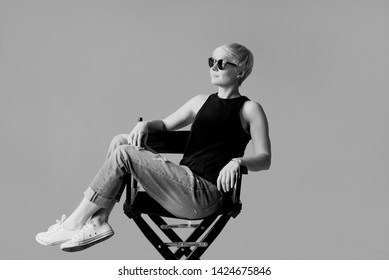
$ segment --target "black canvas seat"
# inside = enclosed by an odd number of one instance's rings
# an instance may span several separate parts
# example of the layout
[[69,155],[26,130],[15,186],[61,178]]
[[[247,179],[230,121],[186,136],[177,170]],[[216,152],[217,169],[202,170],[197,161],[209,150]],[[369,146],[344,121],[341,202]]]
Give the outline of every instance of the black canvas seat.
[[[231,192],[231,197],[230,202],[217,212],[202,219],[189,220],[176,217],[161,206],[144,191],[138,191],[138,184],[136,180],[130,176],[126,179],[126,199],[124,205],[124,211],[127,216],[134,221],[145,236],[165,259],[199,259],[220,233],[231,217],[235,218],[240,213],[242,205],[240,200],[241,178],[241,174],[247,174],[247,168],[241,167],[236,186]],[[150,133],[148,139],[147,144],[150,148],[159,153],[164,153],[183,154],[190,131],[172,131],[167,132]],[[190,231],[188,236],[181,238],[177,231]],[[175,221],[172,225],[171,220]],[[150,219],[144,219],[145,216]]]

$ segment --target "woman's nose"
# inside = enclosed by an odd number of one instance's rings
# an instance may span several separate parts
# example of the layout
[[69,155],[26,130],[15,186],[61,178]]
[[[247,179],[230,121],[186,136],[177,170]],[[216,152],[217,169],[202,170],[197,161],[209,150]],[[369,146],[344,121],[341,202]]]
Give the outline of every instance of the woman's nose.
[[212,71],[218,71],[217,62],[215,62],[213,66],[211,68]]

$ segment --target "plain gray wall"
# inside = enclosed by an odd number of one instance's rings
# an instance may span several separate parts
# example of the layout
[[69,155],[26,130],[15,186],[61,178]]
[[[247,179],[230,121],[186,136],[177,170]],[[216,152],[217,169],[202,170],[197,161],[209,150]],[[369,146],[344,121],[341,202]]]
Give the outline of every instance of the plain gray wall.
[[[69,215],[82,198],[82,194],[102,164],[110,141],[114,135],[130,131],[139,116],[149,119],[166,117],[195,94],[209,94],[217,89],[211,85],[206,60],[217,46],[227,42],[239,42],[251,49],[255,57],[254,71],[241,88],[241,93],[262,104],[269,119],[274,163],[269,171],[249,174],[245,177],[242,198],[244,212],[229,224],[205,255],[204,259],[389,259],[388,123],[389,23],[389,2],[383,0],[355,1],[131,1],[28,1],[0,0],[0,125],[1,230],[0,259],[161,259],[132,221],[123,214],[121,204],[115,208],[110,220],[117,234],[110,240],[83,252],[72,254],[61,252],[58,247],[43,247],[35,242],[35,234],[53,224],[63,213]],[[252,153],[250,143],[246,154]]]

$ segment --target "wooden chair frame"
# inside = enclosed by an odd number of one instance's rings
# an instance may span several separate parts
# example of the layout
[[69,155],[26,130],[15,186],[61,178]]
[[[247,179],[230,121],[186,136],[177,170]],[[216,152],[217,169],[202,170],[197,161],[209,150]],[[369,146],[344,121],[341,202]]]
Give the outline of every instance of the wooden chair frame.
[[[188,259],[199,259],[221,232],[231,217],[235,218],[240,213],[242,206],[240,197],[242,174],[247,174],[247,167],[241,167],[235,188],[231,192],[231,203],[216,213],[202,219],[196,219],[195,222],[176,217],[163,208],[144,191],[138,191],[138,183],[133,177],[129,176],[126,179],[126,199],[123,206],[124,212],[128,217],[134,221],[142,232],[164,259],[169,259],[178,260],[183,258]],[[190,131],[171,131],[169,132],[150,133],[147,142],[147,146],[159,153],[183,154]],[[188,228],[193,231],[184,241],[174,230]],[[151,220],[160,230],[159,235],[146,221],[141,215],[147,215]],[[187,223],[175,224],[168,224],[165,218],[170,218],[183,220]],[[161,235],[168,239],[170,241],[162,241]]]

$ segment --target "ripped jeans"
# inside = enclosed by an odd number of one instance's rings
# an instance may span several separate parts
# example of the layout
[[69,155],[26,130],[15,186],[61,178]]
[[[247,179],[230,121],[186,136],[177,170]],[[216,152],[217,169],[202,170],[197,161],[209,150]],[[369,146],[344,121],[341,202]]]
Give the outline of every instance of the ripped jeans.
[[217,211],[224,204],[223,193],[217,190],[217,187],[212,183],[192,173],[188,167],[171,162],[160,155],[145,149],[133,146],[127,144],[127,134],[122,134],[114,137],[110,145],[108,153],[105,162],[90,185],[84,193],[85,198],[103,208],[109,207],[116,202],[118,202],[123,191],[123,177],[130,173],[141,185],[146,192],[163,207],[171,213],[179,217],[191,219],[200,219]]

